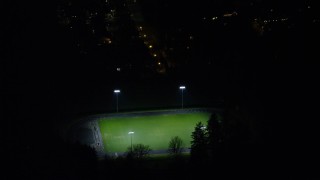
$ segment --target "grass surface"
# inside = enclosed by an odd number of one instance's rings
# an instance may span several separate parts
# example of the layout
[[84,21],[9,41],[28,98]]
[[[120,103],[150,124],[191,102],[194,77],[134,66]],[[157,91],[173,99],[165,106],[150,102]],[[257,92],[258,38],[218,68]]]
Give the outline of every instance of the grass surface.
[[140,144],[149,145],[152,150],[164,150],[168,149],[168,145],[171,137],[178,136],[183,140],[183,147],[188,148],[190,147],[191,135],[197,122],[201,121],[204,124],[206,124],[210,117],[210,113],[190,113],[186,114],[173,114],[155,115],[135,117],[121,117],[105,118],[98,121],[103,141],[105,151],[109,153],[122,152],[127,151],[127,148],[131,146],[131,136],[127,133],[133,130],[132,141],[133,144]]

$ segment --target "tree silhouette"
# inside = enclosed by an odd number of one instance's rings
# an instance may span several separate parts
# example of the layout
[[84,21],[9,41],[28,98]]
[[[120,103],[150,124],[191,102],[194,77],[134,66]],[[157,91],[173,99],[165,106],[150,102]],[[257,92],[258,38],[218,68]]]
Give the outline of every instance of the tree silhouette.
[[169,146],[168,151],[171,155],[176,156],[177,156],[181,155],[182,151],[182,146],[183,142],[181,138],[178,136],[174,136],[176,137],[172,137],[169,143]]
[[147,145],[140,144],[137,144],[133,145],[132,150],[131,147],[132,146],[128,147],[127,156],[128,159],[142,159],[146,157],[147,157],[151,150],[151,148]]
[[191,160],[195,162],[202,162],[206,159],[207,155],[207,147],[208,143],[207,132],[205,126],[200,122],[199,121],[196,125],[194,132],[192,132],[192,136],[191,134],[193,140],[191,142]]
[[[220,154],[222,150],[223,146],[224,138],[223,126],[223,122],[219,119],[217,114],[213,113],[210,118],[208,122],[207,130],[208,134],[208,141],[209,155],[213,156],[220,156],[217,154]],[[214,158],[216,157],[212,157]]]

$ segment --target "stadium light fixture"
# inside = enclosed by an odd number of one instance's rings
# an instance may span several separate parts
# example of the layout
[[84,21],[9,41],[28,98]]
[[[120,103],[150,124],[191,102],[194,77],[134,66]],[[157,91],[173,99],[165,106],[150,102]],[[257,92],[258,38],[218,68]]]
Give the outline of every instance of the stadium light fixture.
[[183,92],[185,88],[186,90],[186,87],[184,86],[180,86],[179,88],[182,92],[182,110],[183,108]]
[[131,153],[133,150],[132,141],[132,137],[134,133],[135,132],[131,131],[127,133],[130,135],[131,135]]
[[117,103],[116,101],[116,107],[118,113],[118,95],[121,91],[119,89],[115,89],[114,92],[116,95],[116,99]]

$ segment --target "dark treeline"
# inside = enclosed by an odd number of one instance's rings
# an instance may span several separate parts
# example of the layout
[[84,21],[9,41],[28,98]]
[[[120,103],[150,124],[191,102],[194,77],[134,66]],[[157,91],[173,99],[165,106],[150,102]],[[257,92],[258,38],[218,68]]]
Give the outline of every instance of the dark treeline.
[[17,146],[8,148],[10,151],[10,157],[8,157],[9,162],[5,164],[8,169],[5,174],[8,179],[32,178],[35,179],[97,179],[98,162],[95,150],[90,147],[76,143],[65,143],[62,139],[55,137],[49,138],[51,137],[46,136],[46,141],[42,142],[25,144],[20,144]]

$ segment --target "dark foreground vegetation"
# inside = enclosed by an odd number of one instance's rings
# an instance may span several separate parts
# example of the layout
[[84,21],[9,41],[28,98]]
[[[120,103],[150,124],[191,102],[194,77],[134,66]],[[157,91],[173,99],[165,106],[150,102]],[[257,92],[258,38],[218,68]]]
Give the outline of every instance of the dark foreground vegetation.
[[253,135],[249,128],[244,128],[243,125],[235,123],[229,119],[218,119],[214,113],[207,124],[197,123],[192,134],[191,153],[182,153],[180,145],[183,143],[179,137],[173,137],[168,144],[168,154],[156,155],[149,154],[150,150],[149,145],[138,144],[128,147],[128,151],[124,156],[114,157],[109,156],[99,157],[93,148],[77,143],[68,143],[54,135],[45,141],[38,144],[11,149],[10,166],[11,172],[8,176],[9,179],[112,179],[128,179],[193,179],[214,178],[223,179],[236,178],[255,179],[280,177],[285,179],[299,176],[307,178],[315,176],[312,164],[299,164],[308,162],[299,156],[292,156],[283,145],[275,146],[271,143],[262,143],[253,139]]

